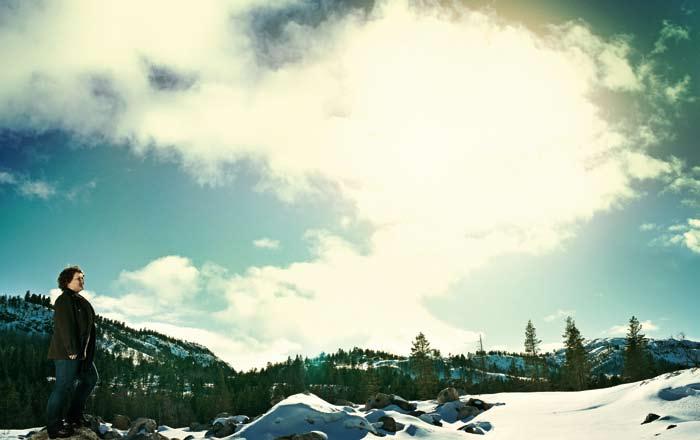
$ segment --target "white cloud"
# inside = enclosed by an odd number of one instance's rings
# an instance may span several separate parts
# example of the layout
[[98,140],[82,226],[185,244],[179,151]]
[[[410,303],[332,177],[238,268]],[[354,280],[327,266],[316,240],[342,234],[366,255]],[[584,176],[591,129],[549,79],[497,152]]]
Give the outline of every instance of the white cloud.
[[0,184],[12,184],[16,183],[16,179],[14,175],[11,173],[3,171],[0,171]]
[[[622,325],[616,325],[609,328],[605,333],[611,336],[625,336],[627,333],[629,328],[629,324],[624,324]],[[659,330],[658,326],[650,320],[640,322],[643,332],[654,332]]]
[[691,252],[700,254],[700,219],[689,218],[685,224],[677,224],[669,226],[667,230],[671,233],[664,234],[651,241],[650,245],[673,246],[682,246],[688,248]]
[[[128,141],[135,152],[172,152],[199,182],[216,184],[226,179],[226,165],[245,158],[260,166],[259,190],[273,192],[285,203],[330,188],[356,208],[355,217],[374,226],[366,253],[328,231],[310,231],[307,236],[313,259],[282,267],[262,266],[231,275],[216,267],[197,269],[187,258],[168,256],[119,277],[122,298],[133,300],[135,315],[183,301],[190,294],[213,286],[227,299],[228,307],[215,315],[220,323],[260,342],[260,353],[290,340],[311,352],[352,343],[405,352],[419,328],[444,351],[458,352],[475,340],[477,333],[445,324],[422,306],[427,297],[435,300],[472,271],[507,253],[541,254],[563,246],[594,214],[614,209],[640,195],[634,185],[673,173],[673,163],[653,158],[643,150],[665,137],[652,123],[640,127],[636,120],[606,120],[602,105],[590,99],[600,89],[661,97],[669,84],[654,74],[654,63],[634,66],[628,41],[620,37],[605,39],[580,22],[551,27],[545,38],[481,12],[466,10],[449,20],[435,8],[416,8],[404,1],[379,1],[369,20],[354,14],[334,17],[313,27],[291,22],[281,29],[283,38],[265,40],[266,56],[242,14],[253,2],[205,3],[192,10],[186,4],[127,2],[108,4],[49,3],[36,10],[24,5],[11,25],[0,31],[0,58],[14,60],[0,75],[0,124],[39,129],[58,127],[88,138]],[[153,65],[161,66],[180,87],[172,91],[153,86]]]
[[280,244],[279,240],[275,240],[268,238],[262,238],[253,241],[253,245],[258,248],[277,249],[279,248]]
[[52,196],[56,193],[54,186],[44,181],[35,181],[27,180],[22,182],[18,186],[19,192],[23,195],[30,198],[37,197],[43,199],[47,199]]
[[641,232],[642,231],[651,231],[656,229],[657,227],[658,226],[654,223],[645,223],[639,226]]
[[675,25],[667,20],[663,20],[663,25],[659,37],[655,43],[652,54],[660,54],[665,52],[668,48],[666,42],[671,41],[678,42],[684,40],[689,41],[690,39],[689,29],[683,26]]
[[122,271],[117,282],[121,289],[127,292],[129,297],[134,300],[135,304],[141,304],[142,308],[146,307],[145,302],[153,299],[163,304],[171,305],[180,303],[189,296],[193,296],[200,290],[199,278],[200,272],[189,259],[178,256],[165,256],[151,262],[141,269],[133,271]]
[[574,316],[575,314],[575,310],[566,310],[558,309],[557,311],[552,314],[548,315],[543,318],[545,322],[551,322],[555,320],[563,319],[569,316]]
[[[667,99],[670,103],[674,104],[684,99],[690,92],[690,79],[691,79],[689,75],[685,75],[683,79],[674,84],[667,86],[664,91]],[[695,98],[685,98],[692,101]]]

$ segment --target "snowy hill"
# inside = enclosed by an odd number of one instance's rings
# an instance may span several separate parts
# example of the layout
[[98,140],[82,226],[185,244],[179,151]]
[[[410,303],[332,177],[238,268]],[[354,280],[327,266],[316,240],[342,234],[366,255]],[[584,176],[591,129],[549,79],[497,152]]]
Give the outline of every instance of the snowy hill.
[[[418,437],[439,439],[464,438],[465,432],[459,429],[470,425],[474,433],[485,433],[492,439],[609,439],[619,440],[653,438],[660,433],[661,438],[688,439],[700,439],[700,368],[666,374],[650,380],[622,385],[606,389],[575,392],[507,393],[477,396],[460,396],[459,402],[449,402],[439,406],[436,401],[415,401],[418,410],[426,413],[417,417],[395,406],[366,411],[353,407],[332,405],[313,395],[298,394],[285,399],[249,425],[245,425],[231,438],[262,439],[273,439],[279,436],[314,431],[322,432],[332,439],[355,439],[373,437],[370,433],[390,434],[378,419],[387,415],[404,427],[392,435],[397,439]],[[495,405],[472,418],[456,419],[452,416],[454,409],[468,402],[470,398],[476,398]],[[642,424],[649,413],[656,413],[661,418],[650,423]]]
[[[208,349],[202,345],[172,338],[153,331],[140,331],[129,327],[115,321],[102,318],[98,316],[98,336],[97,341],[99,350],[123,357],[150,359],[156,358],[166,361],[170,358],[190,359],[198,365],[207,366],[223,362]],[[0,330],[13,330],[35,335],[49,337],[53,331],[53,310],[45,306],[25,301],[15,297],[15,301],[6,300],[0,303]]]

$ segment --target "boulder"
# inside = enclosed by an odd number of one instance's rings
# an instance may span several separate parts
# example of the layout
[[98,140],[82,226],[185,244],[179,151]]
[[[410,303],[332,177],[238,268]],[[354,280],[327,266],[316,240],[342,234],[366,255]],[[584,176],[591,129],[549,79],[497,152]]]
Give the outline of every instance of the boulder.
[[422,415],[418,417],[420,419],[427,423],[437,426],[442,426],[440,414],[430,413],[431,414],[426,413]]
[[355,405],[354,403],[344,399],[337,399],[334,401],[334,405],[341,406],[345,406],[354,407]]
[[381,426],[378,427],[385,431],[391,432],[395,432],[400,431],[404,428],[405,425],[399,422],[397,422],[391,417],[386,415],[379,418],[378,421],[381,422]]
[[489,409],[494,406],[493,405],[485,402],[480,399],[469,398],[469,400],[465,403],[466,405],[475,407],[482,411],[484,411]]
[[192,440],[196,438],[192,435],[188,435],[182,440]]
[[[65,439],[66,440],[100,440],[98,436],[95,432],[88,428],[84,427],[76,428],[74,435]],[[48,433],[45,428],[43,430],[36,432],[30,437],[28,437],[28,440],[49,440]]]
[[214,437],[219,438],[226,437],[236,432],[238,425],[248,422],[249,418],[246,416],[228,416],[226,417],[216,418],[211,429],[205,434],[205,437]]
[[677,427],[677,425],[675,424],[671,424],[669,425],[668,425],[666,429],[671,429]]
[[406,414],[409,415],[419,418],[422,414],[425,414],[425,411],[419,410],[414,410],[409,412]]
[[416,409],[416,405],[397,395],[393,394],[377,393],[374,397],[370,398],[366,403],[364,410],[366,411],[372,409],[381,409],[393,404],[406,411],[412,411]]
[[148,433],[141,431],[132,436],[127,436],[124,440],[169,440],[168,438],[161,434],[157,432],[152,433]]
[[459,428],[458,429],[458,430],[462,430],[466,432],[471,434],[484,435],[485,433],[481,428],[476,425],[472,423],[463,426]]
[[328,440],[328,436],[324,433],[320,431],[311,431],[305,433],[276,437],[275,440]]
[[115,414],[113,418],[112,419],[112,427],[116,429],[123,430],[128,430],[131,424],[131,421],[129,417],[124,415],[119,414]]
[[458,409],[458,413],[457,418],[459,419],[472,418],[482,412],[477,408],[473,406],[471,406],[465,405]]
[[208,424],[205,424],[197,422],[191,422],[189,426],[190,431],[193,432],[202,431],[206,431],[212,428],[212,425]]
[[122,434],[117,431],[112,429],[108,431],[101,437],[105,440],[111,440],[120,439],[123,437]]
[[[227,418],[231,416],[231,414],[227,412],[220,412],[222,413],[219,413],[215,416],[214,420],[221,418]],[[213,425],[213,422],[212,423]]]
[[653,413],[649,413],[641,424],[646,424],[654,421],[660,418],[660,416],[658,415]]
[[151,434],[156,433],[157,423],[152,419],[141,417],[132,422],[127,433],[127,437],[131,438],[139,434]]
[[447,402],[459,400],[459,395],[457,391],[454,387],[447,387],[439,392],[437,396],[437,400],[438,404],[443,404]]

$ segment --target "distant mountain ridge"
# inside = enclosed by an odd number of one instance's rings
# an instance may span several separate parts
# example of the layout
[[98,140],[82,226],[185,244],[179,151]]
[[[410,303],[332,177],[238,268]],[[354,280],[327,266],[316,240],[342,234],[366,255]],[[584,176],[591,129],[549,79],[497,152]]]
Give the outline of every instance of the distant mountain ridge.
[[[98,316],[98,332],[97,339],[98,349],[122,357],[132,357],[136,359],[167,361],[171,358],[185,359],[189,358],[199,366],[209,366],[217,364],[227,364],[215,355],[206,347],[200,344],[177,339],[152,330],[137,330],[117,321]],[[53,333],[53,310],[40,302],[32,302],[16,297],[0,297],[4,298],[0,303],[0,330],[13,330],[48,337]]]
[[[148,360],[156,359],[166,361],[172,357],[182,359],[191,358],[197,365],[208,366],[218,364],[229,366],[203,345],[173,338],[155,331],[134,329],[114,320],[98,317],[98,344],[99,348],[117,356],[140,358]],[[12,305],[6,296],[0,303],[0,329],[12,330],[49,336],[52,331],[53,310],[44,305],[12,297],[16,300]],[[648,350],[655,361],[664,363],[668,367],[686,368],[700,366],[700,342],[683,339],[654,339],[648,338]],[[592,365],[592,374],[622,375],[625,337],[587,339],[584,344]],[[472,369],[484,370],[491,375],[501,376],[505,380],[510,376],[519,377],[526,368],[526,356],[520,353],[509,353],[501,351],[489,351],[482,355],[469,353]],[[403,356],[384,353],[379,357],[366,357],[362,349],[356,352],[339,350],[350,358],[354,364],[367,366],[370,362],[374,368],[390,367],[410,373],[409,359]],[[541,354],[549,369],[559,369],[565,361],[565,349]],[[443,368],[438,368],[438,375],[443,378],[449,375],[454,378],[459,377],[465,367],[454,367],[446,363]],[[314,363],[323,363],[325,354],[310,359]]]

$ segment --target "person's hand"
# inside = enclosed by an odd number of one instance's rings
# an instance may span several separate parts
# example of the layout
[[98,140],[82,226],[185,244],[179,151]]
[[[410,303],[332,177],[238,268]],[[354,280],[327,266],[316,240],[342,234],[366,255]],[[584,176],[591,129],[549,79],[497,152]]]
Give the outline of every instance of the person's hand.
[[72,354],[68,356],[70,357],[69,358],[73,360],[76,359],[77,359],[77,354]]

